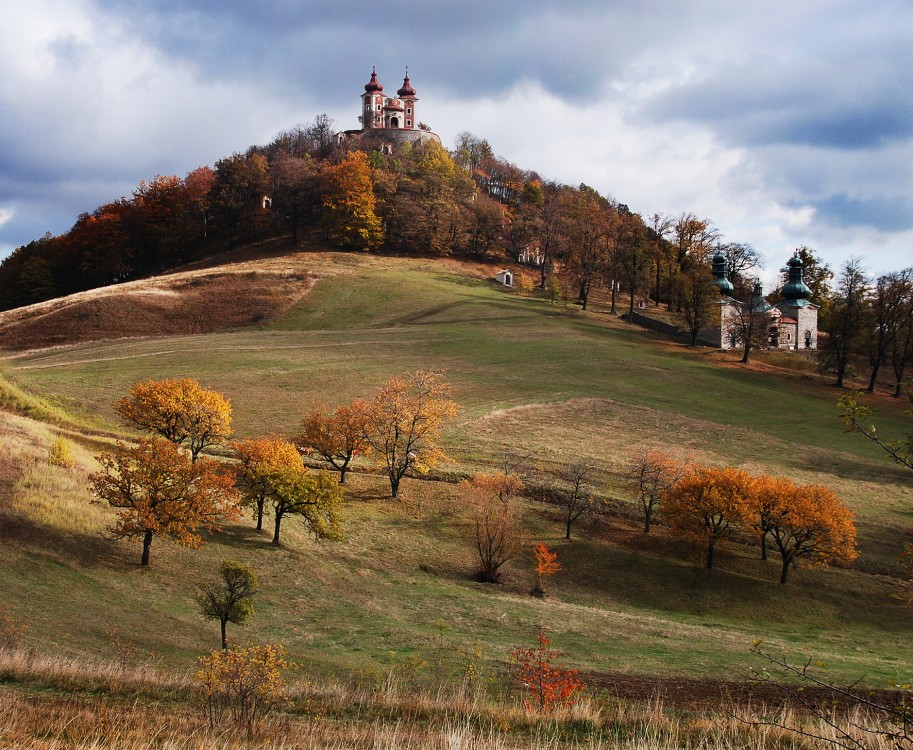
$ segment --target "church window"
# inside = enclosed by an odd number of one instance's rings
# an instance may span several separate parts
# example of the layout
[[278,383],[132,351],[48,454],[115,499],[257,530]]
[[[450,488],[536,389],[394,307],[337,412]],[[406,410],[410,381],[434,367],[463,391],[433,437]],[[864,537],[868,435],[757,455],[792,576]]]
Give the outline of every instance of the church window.
[[412,114],[412,109],[407,107],[406,112],[408,114]]
[[412,121],[408,119],[406,121],[406,125],[407,127],[411,127],[412,123]]

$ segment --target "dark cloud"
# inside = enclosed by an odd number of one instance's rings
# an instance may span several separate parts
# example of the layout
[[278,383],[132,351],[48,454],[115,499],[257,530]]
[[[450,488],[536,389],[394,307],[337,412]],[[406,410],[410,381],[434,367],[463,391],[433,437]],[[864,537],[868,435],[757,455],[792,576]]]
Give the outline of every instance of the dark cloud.
[[887,232],[899,232],[913,229],[913,196],[880,197],[869,199],[854,198],[844,193],[813,202],[818,217],[828,224],[844,227],[870,227]]
[[[170,54],[194,61],[212,78],[240,76],[255,79],[274,91],[313,91],[324,97],[339,96],[340,81],[366,81],[371,65],[376,65],[386,85],[397,88],[405,65],[410,65],[416,79],[439,90],[449,85],[463,96],[495,95],[511,88],[521,78],[539,81],[547,91],[573,100],[592,95],[623,67],[655,30],[642,23],[631,25],[630,18],[642,16],[643,8],[632,0],[607,5],[601,0],[585,0],[561,7],[551,0],[532,0],[522,5],[477,0],[429,4],[415,0],[373,5],[357,0],[320,0],[306,5],[275,0],[255,3],[178,2],[174,0],[100,0],[108,12],[119,14],[136,32]],[[658,10],[666,3],[652,3]]]

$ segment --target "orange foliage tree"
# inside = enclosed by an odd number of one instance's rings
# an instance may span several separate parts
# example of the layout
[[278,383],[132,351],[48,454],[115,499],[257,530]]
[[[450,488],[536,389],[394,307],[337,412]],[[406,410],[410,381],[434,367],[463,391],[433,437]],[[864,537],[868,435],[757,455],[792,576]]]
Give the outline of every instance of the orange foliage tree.
[[663,500],[666,516],[673,530],[681,535],[707,544],[706,568],[713,568],[715,546],[718,541],[732,534],[735,529],[750,523],[750,501],[753,491],[753,479],[746,471],[732,468],[720,469],[699,466],[688,469],[683,477],[664,493]]
[[118,519],[110,529],[115,538],[142,538],[143,546],[141,564],[147,567],[153,536],[169,538],[181,545],[198,548],[205,544],[198,532],[201,527],[209,531],[217,530],[222,520],[236,517],[238,513],[237,496],[231,476],[217,473],[215,463],[205,459],[194,462],[173,443],[154,438],[150,440],[141,439],[136,447],[118,446],[114,451],[102,453],[98,458],[102,470],[89,476],[95,498],[118,509]]
[[682,477],[684,467],[671,460],[663,452],[647,449],[643,449],[630,454],[627,470],[627,476],[644,514],[644,533],[650,533],[654,515],[664,493]]
[[555,662],[558,652],[549,648],[551,641],[540,627],[537,635],[538,645],[532,649],[515,648],[511,654],[516,662],[514,677],[527,691],[530,697],[522,702],[529,711],[545,712],[555,707],[572,705],[576,701],[577,695],[585,689],[585,684],[578,678],[579,670],[565,668]]
[[534,559],[534,568],[536,575],[536,583],[532,593],[541,596],[545,594],[544,582],[545,578],[561,571],[562,566],[557,560],[557,553],[552,551],[545,542],[540,542],[533,547]]
[[500,580],[500,568],[516,555],[522,546],[520,520],[511,498],[523,490],[523,483],[515,474],[495,472],[491,474],[477,474],[470,480],[461,482],[460,486],[470,503],[473,521],[475,547],[480,561],[479,579],[485,582],[495,583]]
[[384,383],[373,397],[367,415],[365,435],[368,443],[385,471],[390,483],[392,497],[397,499],[402,478],[411,473],[423,474],[446,457],[436,443],[446,419],[455,416],[459,405],[451,399],[452,387],[443,380],[442,373],[433,371],[418,371],[397,376]]
[[346,473],[354,456],[365,451],[368,447],[366,432],[369,410],[369,404],[357,398],[352,403],[339,406],[333,413],[327,413],[326,409],[317,403],[313,404],[311,412],[304,419],[300,433],[292,439],[295,445],[305,453],[315,453],[339,472],[339,483],[345,484]]
[[785,479],[763,478],[758,483],[765,491],[759,494],[765,506],[767,531],[774,541],[782,560],[780,583],[785,585],[790,566],[823,567],[834,561],[849,562],[856,558],[856,532],[853,513],[841,502],[833,491],[821,485],[797,486]]
[[218,392],[202,387],[196,379],[184,378],[137,383],[131,388],[130,395],[116,402],[113,407],[125,422],[142,430],[158,435],[175,444],[186,444],[194,461],[206,446],[224,442],[231,433],[232,410],[230,401]]
[[249,439],[233,442],[231,446],[238,463],[235,469],[235,482],[241,493],[241,507],[250,508],[256,521],[256,530],[261,530],[265,510],[274,493],[273,475],[278,471],[300,469],[302,465],[301,458],[295,446],[278,436],[273,435],[266,437]]
[[366,154],[361,151],[351,151],[339,164],[332,166],[327,170],[325,182],[326,188],[323,198],[323,204],[328,230],[331,236],[342,245],[367,250],[376,248],[383,243],[383,230],[381,222],[375,211],[376,203],[371,177],[371,169]]

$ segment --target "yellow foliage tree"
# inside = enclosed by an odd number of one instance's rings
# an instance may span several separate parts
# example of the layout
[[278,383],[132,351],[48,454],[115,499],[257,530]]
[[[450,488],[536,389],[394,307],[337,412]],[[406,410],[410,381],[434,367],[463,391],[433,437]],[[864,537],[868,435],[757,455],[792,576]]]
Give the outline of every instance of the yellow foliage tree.
[[206,459],[194,462],[173,443],[154,438],[140,440],[138,445],[131,448],[120,444],[113,452],[106,452],[97,457],[102,471],[90,475],[94,496],[118,510],[118,519],[110,529],[115,538],[142,538],[143,548],[141,565],[148,566],[152,540],[155,536],[169,538],[181,545],[198,548],[205,544],[198,532],[201,527],[209,531],[218,530],[223,519],[235,518],[238,514],[237,495],[230,475],[217,473],[215,463]]
[[418,371],[397,376],[388,381],[375,393],[368,411],[366,425],[366,439],[389,479],[392,497],[397,499],[402,478],[411,473],[424,474],[446,456],[436,443],[446,419],[455,416],[460,407],[451,399],[452,387],[443,380],[442,372]]
[[301,457],[293,444],[276,435],[266,437],[249,439],[233,442],[231,446],[238,463],[235,469],[235,482],[242,495],[241,507],[250,508],[256,521],[256,529],[261,531],[264,512],[275,491],[273,477],[276,472],[300,470],[302,466]]
[[750,524],[750,502],[754,489],[754,481],[746,471],[732,468],[720,469],[701,466],[689,468],[681,479],[665,492],[663,499],[665,515],[674,531],[681,535],[707,544],[706,568],[713,568],[715,546],[720,540],[732,534],[735,529]]
[[213,651],[209,656],[199,658],[201,667],[195,674],[196,680],[202,685],[206,700],[205,706],[211,729],[220,723],[225,716],[230,717],[234,723],[247,729],[248,734],[252,734],[273,710],[289,703],[284,672],[292,666],[287,659],[287,653],[283,646],[275,644],[266,644],[245,649],[222,649]]
[[380,219],[375,212],[376,200],[373,190],[370,165],[366,154],[361,151],[351,151],[340,163],[329,168],[326,174],[326,188],[323,198],[323,206],[330,235],[343,246],[354,247],[368,251],[381,245],[383,241],[383,230]]
[[151,380],[133,385],[129,396],[116,402],[113,407],[126,423],[180,445],[187,444],[193,461],[206,446],[224,442],[230,436],[232,411],[230,401],[218,392],[202,387],[197,380],[189,378],[155,381]]
[[269,473],[269,481],[272,486],[272,509],[274,520],[274,534],[272,543],[278,546],[280,542],[280,530],[282,521],[286,515],[300,515],[308,530],[318,539],[341,539],[342,533],[339,512],[343,496],[342,490],[335,478],[323,471],[315,475],[302,465],[298,467],[279,467]]
[[305,453],[315,453],[323,460],[339,471],[339,484],[345,484],[346,473],[354,456],[365,451],[369,447],[366,436],[366,430],[370,406],[359,398],[351,403],[339,406],[332,414],[322,405],[314,403],[310,412],[303,421],[301,432],[292,439],[295,445]]

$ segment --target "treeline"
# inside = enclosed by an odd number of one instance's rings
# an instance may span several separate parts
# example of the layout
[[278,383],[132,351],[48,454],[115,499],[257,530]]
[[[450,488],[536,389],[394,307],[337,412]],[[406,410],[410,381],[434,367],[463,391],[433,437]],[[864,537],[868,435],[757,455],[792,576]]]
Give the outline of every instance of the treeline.
[[465,132],[459,136],[453,152],[433,143],[405,145],[388,154],[362,144],[357,136],[337,143],[333,121],[321,114],[312,123],[281,133],[267,146],[256,146],[181,176],[158,176],[140,183],[129,198],[123,197],[80,216],[68,233],[46,236],[17,249],[0,264],[0,309],[7,309],[166,270],[227,247],[289,234],[297,242],[302,229],[320,230],[326,239],[344,248],[404,254],[506,257],[538,267],[537,284],[560,284],[586,307],[591,289],[602,285],[614,292],[625,291],[633,308],[636,296],[668,301],[675,297],[676,278],[707,258],[713,247],[725,248],[734,280],[757,263],[758,255],[750,246],[724,243],[709,222],[686,213],[676,219],[657,214],[646,221],[622,204],[584,185],[573,187],[551,182],[495,156],[488,142]]

